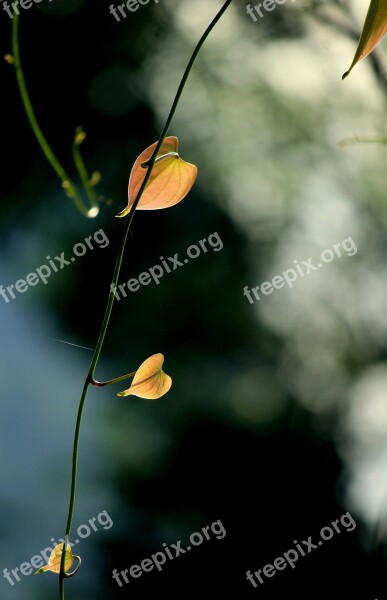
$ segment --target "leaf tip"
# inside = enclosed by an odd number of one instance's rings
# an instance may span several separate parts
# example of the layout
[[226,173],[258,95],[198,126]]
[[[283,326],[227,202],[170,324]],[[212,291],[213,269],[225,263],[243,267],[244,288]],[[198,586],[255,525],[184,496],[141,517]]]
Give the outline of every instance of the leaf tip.
[[347,78],[351,71],[351,69],[347,70],[342,76],[342,81],[343,81]]

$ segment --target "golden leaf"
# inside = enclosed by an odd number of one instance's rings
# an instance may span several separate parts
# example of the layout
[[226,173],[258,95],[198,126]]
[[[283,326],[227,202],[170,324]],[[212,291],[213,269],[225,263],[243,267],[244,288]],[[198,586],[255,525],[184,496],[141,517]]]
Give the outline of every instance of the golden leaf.
[[[55,547],[50,556],[48,563],[35,572],[38,574],[48,571],[52,571],[59,574],[60,572],[61,559],[62,557],[64,544],[63,543],[56,546]],[[74,558],[79,558],[74,556],[72,553],[71,547],[67,544],[66,552],[66,556],[64,569],[66,574],[71,567],[74,561]]]
[[163,354],[157,353],[144,361],[136,372],[134,376],[132,384],[130,388],[117,394],[119,396],[123,396],[134,395],[142,398],[151,399],[157,399],[161,397],[169,391],[172,385],[172,378],[162,371],[162,367],[164,360]]
[[358,46],[352,63],[349,69],[342,77],[342,79],[346,78],[357,63],[371,53],[387,31],[387,0],[371,0]]
[[[178,153],[179,139],[169,135],[164,141],[157,155],[151,175],[137,207],[138,210],[153,210],[171,207],[181,201],[190,191],[197,177],[197,167],[182,160]],[[143,151],[135,162],[130,175],[128,191],[128,206],[116,216],[123,217],[127,215],[136,198],[147,172],[147,163],[151,157],[156,147],[156,142]]]

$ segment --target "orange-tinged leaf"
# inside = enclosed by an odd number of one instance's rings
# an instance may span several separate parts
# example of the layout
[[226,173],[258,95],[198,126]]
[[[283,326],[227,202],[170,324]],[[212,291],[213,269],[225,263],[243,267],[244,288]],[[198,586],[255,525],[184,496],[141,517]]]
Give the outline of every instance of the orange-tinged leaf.
[[387,0],[371,0],[369,8],[366,17],[359,43],[352,63],[348,71],[343,75],[343,79],[347,77],[355,65],[361,60],[370,54],[382,38],[387,31]]
[[[197,177],[197,167],[182,160],[178,153],[179,140],[174,136],[168,136],[164,141],[157,155],[151,175],[137,207],[138,210],[153,210],[171,207],[180,202],[190,191]],[[135,162],[130,175],[128,191],[128,206],[116,216],[123,217],[127,215],[136,198],[147,172],[146,164],[151,157],[156,147],[156,142],[143,151]]]
[[119,396],[123,396],[134,395],[142,398],[151,399],[158,399],[169,391],[172,385],[172,378],[162,371],[162,367],[164,360],[163,354],[157,353],[144,361],[136,372],[134,376],[132,384],[130,388],[117,394]]
[[[55,547],[50,556],[49,560],[47,564],[36,571],[36,575],[42,573],[46,571],[52,571],[59,574],[60,572],[61,559],[62,557],[64,544],[63,543],[56,546]],[[64,569],[66,574],[71,567],[74,561],[74,556],[72,553],[71,547],[67,544],[66,553],[65,565]]]

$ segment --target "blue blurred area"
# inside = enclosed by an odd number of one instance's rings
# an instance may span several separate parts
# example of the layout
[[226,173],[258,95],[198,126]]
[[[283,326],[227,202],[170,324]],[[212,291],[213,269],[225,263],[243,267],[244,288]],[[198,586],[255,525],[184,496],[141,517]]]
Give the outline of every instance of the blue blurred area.
[[[2,484],[1,505],[2,511],[1,544],[2,568],[14,569],[52,545],[50,538],[57,540],[63,535],[65,523],[65,507],[68,496],[72,438],[80,387],[92,353],[71,344],[69,340],[60,341],[60,332],[49,315],[36,306],[36,297],[24,302],[20,296],[12,302],[1,305],[0,319],[2,332],[1,365],[3,400],[1,407],[1,462]],[[81,451],[82,461],[89,467],[80,471],[84,473],[83,484],[78,491],[76,527],[107,509],[114,514],[115,500],[107,484],[110,466],[104,464],[104,450],[101,438],[101,426],[106,417],[106,408],[96,403],[85,421]],[[36,598],[44,592],[47,597],[54,597],[49,578],[24,577],[19,574],[21,581],[11,586],[5,579],[1,579],[1,597],[24,598],[26,593]],[[11,281],[11,277],[18,272],[20,264],[13,264],[13,257],[8,255],[7,269],[2,269],[3,281]],[[93,577],[93,571],[86,564],[83,571],[90,589],[98,590],[100,586]],[[82,542],[82,550],[92,552],[93,543],[87,539]],[[102,533],[91,532],[96,537]],[[24,244],[20,239],[19,249]]]

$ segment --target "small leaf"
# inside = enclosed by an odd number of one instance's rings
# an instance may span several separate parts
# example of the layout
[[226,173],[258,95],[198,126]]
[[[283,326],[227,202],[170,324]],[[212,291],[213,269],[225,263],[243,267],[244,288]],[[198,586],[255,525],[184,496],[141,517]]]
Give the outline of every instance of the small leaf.
[[117,394],[119,396],[135,395],[141,398],[152,399],[157,399],[161,397],[169,391],[172,385],[172,378],[162,371],[162,367],[164,360],[163,354],[159,353],[150,357],[143,362],[135,373],[131,387],[124,391]]
[[[59,574],[60,572],[61,559],[62,557],[64,544],[63,543],[56,546],[55,547],[50,556],[48,563],[37,571],[36,572],[37,575],[46,571],[52,571]],[[75,557],[72,553],[71,547],[67,544],[66,553],[65,565],[64,569],[67,574],[72,565]]]
[[[146,187],[137,207],[140,210],[152,210],[170,207],[180,202],[190,191],[197,177],[197,167],[182,160],[178,153],[179,140],[173,136],[168,136],[164,141],[157,155],[153,169]],[[135,162],[130,175],[128,193],[128,206],[116,216],[123,217],[127,215],[136,198],[147,172],[147,163],[151,157],[156,147],[156,142],[143,151]]]
[[352,63],[349,69],[342,77],[342,80],[346,78],[357,63],[371,53],[387,31],[387,0],[371,0],[369,8],[366,17],[359,43]]

